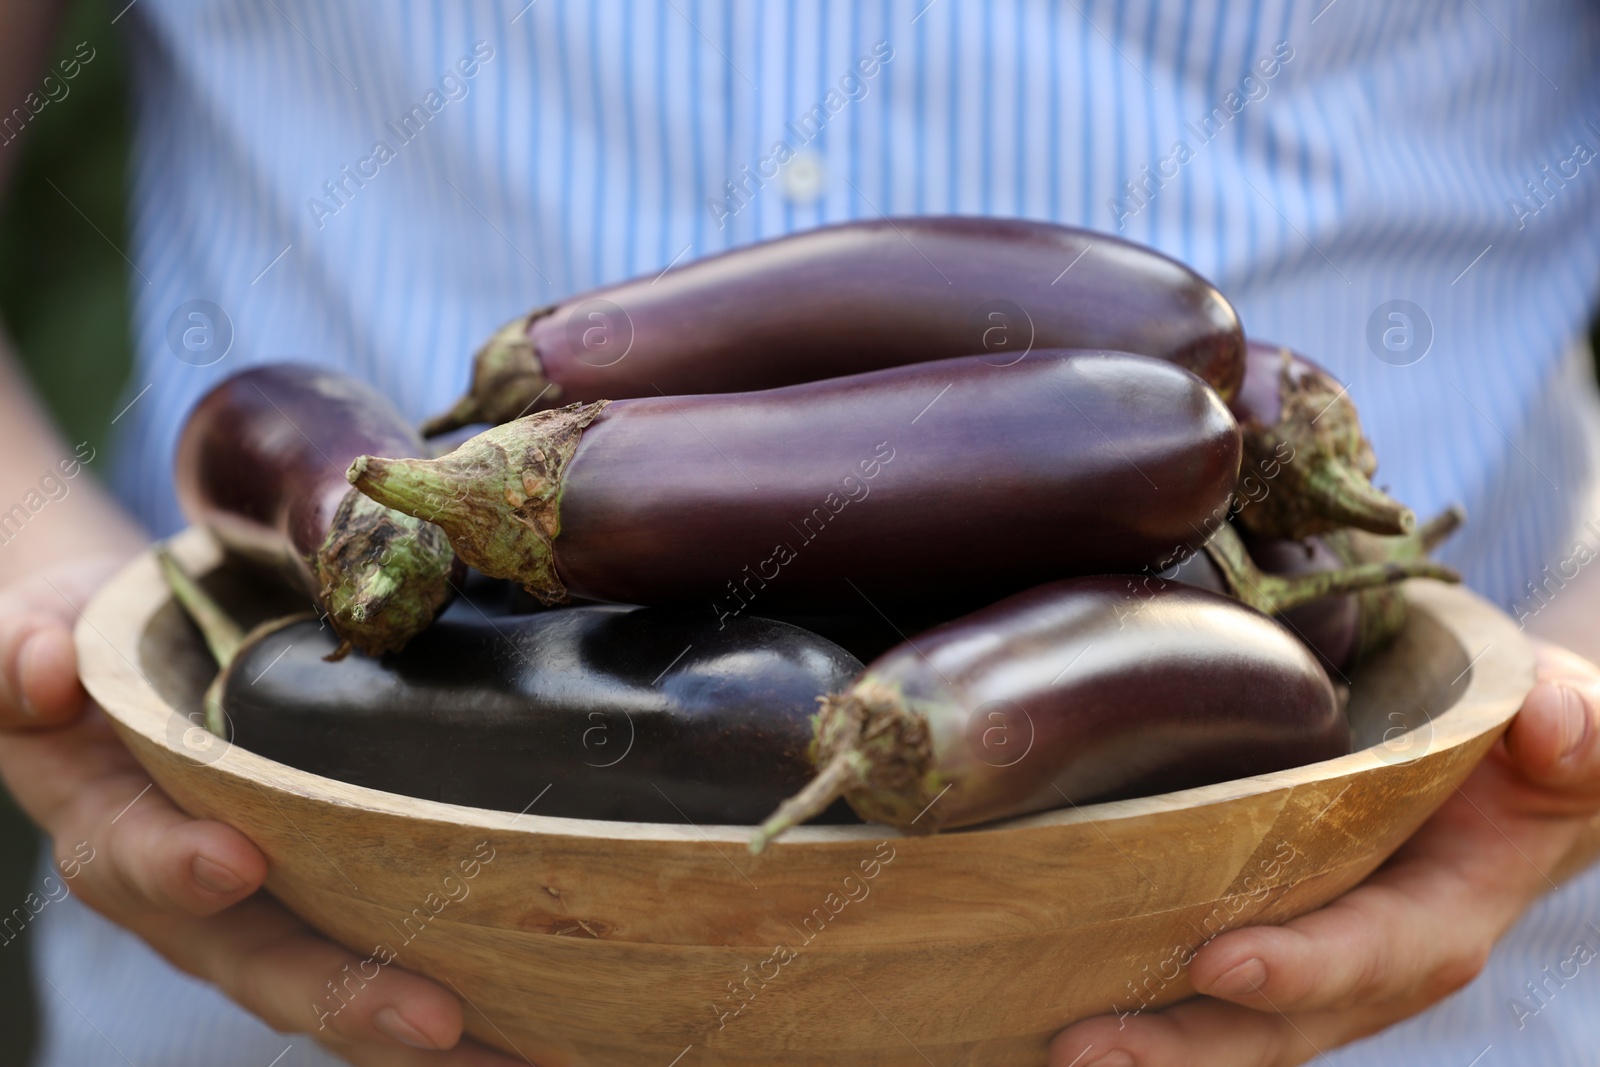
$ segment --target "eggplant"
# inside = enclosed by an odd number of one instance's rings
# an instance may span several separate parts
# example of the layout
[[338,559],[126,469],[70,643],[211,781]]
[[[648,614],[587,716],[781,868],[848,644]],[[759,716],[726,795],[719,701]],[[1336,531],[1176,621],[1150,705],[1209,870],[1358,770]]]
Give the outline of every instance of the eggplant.
[[1265,613],[1278,616],[1318,657],[1329,671],[1341,677],[1369,656],[1388,645],[1404,626],[1408,612],[1401,580],[1424,577],[1453,583],[1461,581],[1457,571],[1427,558],[1428,554],[1463,524],[1466,513],[1454,505],[1410,533],[1399,537],[1381,537],[1359,530],[1336,530],[1303,542],[1257,537],[1238,538],[1231,530],[1219,531],[1202,552],[1193,553],[1159,577],[1236,596]]
[[424,425],[428,437],[474,422],[502,423],[534,410],[578,401],[763,389],[936,359],[988,352],[993,362],[1009,362],[1032,348],[1110,349],[1167,359],[1197,373],[1226,398],[1236,393],[1244,373],[1244,342],[1237,314],[1217,290],[1189,268],[1153,250],[1100,233],[1031,220],[970,217],[914,217],[847,222],[763,242],[581,295],[518,317],[495,333],[476,355],[470,392],[449,411]]
[[[719,626],[698,611],[587,605],[517,617],[453,610],[397,653],[334,664],[325,659],[338,639],[309,614],[274,620],[244,635],[168,557],[168,579],[223,667],[207,695],[207,727],[250,752],[326,777],[409,796],[497,810],[524,811],[535,801],[541,815],[678,823],[754,824],[809,778],[810,723],[819,697],[850,682],[861,670],[861,662],[826,640],[791,625],[750,616]],[[842,804],[829,817],[834,821],[854,819]]]
[[1136,569],[1176,542],[1205,537],[1205,526],[1226,513],[1241,455],[1237,426],[1214,392],[1192,373],[1164,362],[1128,354],[1037,351],[1006,367],[979,356],[920,364],[754,393],[628,399],[540,412],[486,431],[436,461],[361,457],[350,467],[349,480],[380,503],[440,524],[465,562],[492,576],[517,580],[547,603],[571,596],[632,604],[701,603],[723,620],[756,608],[763,614],[866,602],[917,603],[956,591],[986,600],[1065,575]]
[[372,655],[399,649],[445,609],[463,573],[443,532],[436,526],[382,506],[350,488],[343,473],[353,459],[374,450],[401,455],[426,455],[424,443],[386,399],[363,383],[329,370],[300,364],[268,364],[234,374],[202,398],[187,419],[176,451],[175,480],[180,507],[191,522],[206,528],[233,554],[283,570],[314,602],[340,638],[332,652],[340,658],[352,647]]
[[1370,483],[1378,462],[1345,387],[1323,368],[1287,348],[1252,340],[1248,345],[1243,386],[1229,405],[1240,425],[1244,443],[1244,471],[1261,477],[1260,496],[1243,486],[1236,520],[1258,537],[1300,540],[1347,526],[1382,535],[1404,535],[1416,527],[1414,512]]
[[929,833],[1075,804],[1164,792],[1289,768],[1341,756],[1351,749],[1350,729],[1327,676],[1312,654],[1281,625],[1228,597],[1172,582],[1141,599],[1128,591],[1125,575],[1102,575],[1056,582],[1023,592],[922,635],[875,660],[849,689],[825,700],[817,717],[812,757],[818,776],[767,819],[751,842],[752,852],[843,796],[863,819],[885,822],[906,833]]

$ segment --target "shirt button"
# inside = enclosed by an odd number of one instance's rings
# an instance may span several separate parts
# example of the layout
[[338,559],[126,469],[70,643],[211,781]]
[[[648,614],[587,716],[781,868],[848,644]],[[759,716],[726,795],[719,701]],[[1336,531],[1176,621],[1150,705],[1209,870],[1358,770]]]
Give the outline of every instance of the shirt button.
[[822,159],[815,151],[803,150],[794,155],[780,173],[780,188],[786,199],[797,205],[807,205],[819,198],[825,186],[825,171]]

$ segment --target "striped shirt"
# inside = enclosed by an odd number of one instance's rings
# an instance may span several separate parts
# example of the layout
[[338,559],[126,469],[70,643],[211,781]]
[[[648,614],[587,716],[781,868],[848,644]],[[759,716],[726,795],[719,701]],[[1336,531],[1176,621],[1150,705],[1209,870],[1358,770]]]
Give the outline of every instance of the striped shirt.
[[[1600,8],[1583,2],[1295,0],[805,2],[484,0],[320,5],[298,0],[142,0],[124,13],[138,100],[132,249],[138,360],[118,443],[120,495],[156,533],[181,525],[168,480],[181,415],[207,388],[249,362],[297,356],[336,365],[379,385],[413,418],[432,413],[462,388],[474,345],[512,314],[584,289],[822,223],[887,214],[964,213],[1037,217],[1102,229],[1166,250],[1219,284],[1253,335],[1302,349],[1346,380],[1383,462],[1378,479],[1425,516],[1457,500],[1476,518],[1443,552],[1478,589],[1511,611],[1526,605],[1532,582],[1568,555],[1593,473],[1584,369],[1564,356],[1587,323],[1600,267]],[[1600,980],[1586,970],[1534,1017],[1509,1005],[1583,939],[1600,948],[1600,878],[1591,876],[1543,901],[1509,938],[1482,979],[1423,1017],[1329,1058],[1339,1064],[1435,1063],[1532,1064],[1580,1063],[1600,1041]],[[246,1045],[220,1008],[197,1026],[195,1059],[151,1055],[163,1063],[265,1062],[282,1046]],[[60,1004],[53,1056],[48,1064],[117,1062]],[[104,997],[96,1026],[149,1038],[154,977],[136,1001]],[[89,990],[113,972],[57,952],[41,964],[66,993]]]

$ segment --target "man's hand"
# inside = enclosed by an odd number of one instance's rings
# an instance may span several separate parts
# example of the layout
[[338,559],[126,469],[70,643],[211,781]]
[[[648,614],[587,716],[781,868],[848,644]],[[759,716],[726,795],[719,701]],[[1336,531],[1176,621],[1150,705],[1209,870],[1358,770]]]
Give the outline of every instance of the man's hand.
[[1102,1016],[1075,1024],[1058,1035],[1051,1046],[1050,1067],[1289,1067],[1416,1014],[1474,979],[1494,944],[1539,896],[1553,888],[1550,877],[1600,812],[1600,667],[1548,644],[1540,648],[1539,680],[1501,742],[1445,805],[1378,872],[1331,904],[1280,927],[1245,928],[1223,934],[1199,950],[1188,971],[1202,997],[1126,1020]]
[[220,987],[223,992],[278,1031],[308,1032],[352,1064],[403,1067],[505,1067],[516,1062],[469,1042],[460,1045],[463,1011],[454,996],[431,981],[393,966],[385,968],[319,1030],[316,1005],[326,996],[326,984],[359,958],[317,935],[259,890],[266,873],[266,859],[242,834],[220,822],[191,819],[176,808],[153,784],[80,687],[71,633],[81,606],[121,560],[114,554],[47,569],[0,590],[0,777],[21,806],[49,835],[64,871],[76,871],[72,886],[91,907],[142,937],[174,965]]

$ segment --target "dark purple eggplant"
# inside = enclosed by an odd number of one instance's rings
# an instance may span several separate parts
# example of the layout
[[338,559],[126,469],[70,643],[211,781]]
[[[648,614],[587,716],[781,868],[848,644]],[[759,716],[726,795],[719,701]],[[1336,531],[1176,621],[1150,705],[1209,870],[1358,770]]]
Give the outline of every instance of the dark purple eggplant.
[[1237,428],[1215,393],[1193,374],[1168,363],[1127,354],[1035,351],[1013,365],[997,366],[982,356],[927,363],[755,393],[641,398],[539,412],[480,434],[449,455],[432,461],[362,457],[351,468],[350,481],[377,501],[442,525],[462,559],[489,575],[514,579],[548,602],[570,596],[632,604],[703,602],[720,617],[884,601],[900,604],[942,598],[951,590],[988,599],[1065,575],[1136,569],[1177,541],[1204,538],[1204,525],[1226,512],[1241,454]]
[[752,851],[843,796],[863,819],[885,822],[906,833],[928,833],[1075,804],[1163,792],[1280,770],[1336,757],[1350,751],[1350,731],[1327,676],[1310,652],[1279,624],[1230,598],[1173,582],[1144,598],[1132,595],[1122,574],[1061,581],[1032,589],[922,635],[875,660],[849,689],[824,701],[816,722],[812,759],[819,773],[803,791],[783,803],[751,842]]
[[1216,289],[1193,271],[1159,253],[1105,234],[1023,219],[915,217],[848,222],[763,242],[574,297],[515,319],[497,332],[475,357],[472,389],[452,410],[423,426],[427,437],[474,422],[503,423],[533,410],[579,401],[764,389],[942,358],[989,352],[992,362],[1008,362],[1034,347],[1121,350],[1169,360],[1197,373],[1226,398],[1235,394],[1243,375],[1243,337],[1236,313]]
[[300,364],[269,364],[239,372],[208,393],[190,414],[177,447],[175,479],[179,503],[190,522],[208,528],[226,548],[246,558],[283,569],[312,598],[340,638],[338,656],[354,647],[370,655],[395,650],[427,626],[451,599],[460,570],[444,533],[436,526],[381,506],[351,488],[343,475],[352,460],[373,450],[400,455],[427,455],[423,442],[387,400],[364,384],[330,370]]
[[1244,477],[1258,477],[1262,486],[1260,495],[1242,489],[1236,508],[1239,523],[1259,537],[1299,540],[1347,526],[1384,535],[1403,535],[1415,528],[1414,512],[1371,484],[1378,463],[1345,387],[1322,367],[1284,347],[1253,341],[1247,347],[1246,370],[1241,390],[1229,403],[1244,436]]
[[[275,620],[243,635],[169,559],[165,563],[170,582],[223,666],[207,697],[207,729],[254,753],[325,777],[409,796],[492,809],[560,816],[676,823],[755,824],[811,776],[807,750],[818,697],[848,684],[861,670],[861,662],[825,639],[789,625],[751,616],[721,626],[699,611],[588,605],[517,617],[478,613],[462,603],[396,653],[333,664],[325,661],[338,640],[311,615]],[[841,804],[832,820],[853,818]]]
[[1340,676],[1392,641],[1406,623],[1406,601],[1400,581],[1417,577],[1459,583],[1457,572],[1426,557],[1465,521],[1464,510],[1455,506],[1401,537],[1382,537],[1358,530],[1335,530],[1302,542],[1256,537],[1237,539],[1230,529],[1219,531],[1202,552],[1193,553],[1158,577],[1236,596],[1264,613],[1276,615],[1314,651],[1329,670]]

